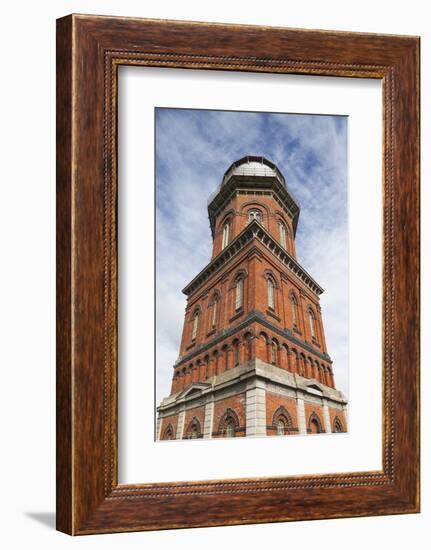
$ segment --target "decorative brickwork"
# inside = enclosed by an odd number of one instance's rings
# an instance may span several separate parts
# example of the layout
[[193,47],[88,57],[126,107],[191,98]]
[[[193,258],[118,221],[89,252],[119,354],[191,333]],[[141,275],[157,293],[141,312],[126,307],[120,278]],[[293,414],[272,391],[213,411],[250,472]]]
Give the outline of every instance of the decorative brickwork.
[[240,394],[228,398],[219,400],[215,403],[214,412],[213,428],[212,437],[225,437],[229,435],[229,430],[233,428],[229,437],[245,436],[245,428],[246,424],[245,419],[245,394]]
[[329,411],[331,427],[331,431],[334,433],[345,432],[347,431],[347,421],[345,411],[342,409],[334,408],[330,408]]
[[159,419],[157,437],[164,440],[174,432],[176,438],[197,438],[319,433],[347,430],[344,395],[336,389],[332,362],[327,350],[319,298],[323,290],[298,262],[296,255],[295,237],[300,211],[299,205],[287,188],[284,178],[276,166],[262,157],[245,157],[232,165],[227,171],[220,186],[210,199],[208,210],[213,238],[212,260],[182,291],[188,296],[179,355],[173,370],[171,393],[158,407]]
[[160,434],[160,439],[164,440],[167,439],[176,439],[178,416],[177,414],[168,416],[162,418]]
[[294,398],[285,397],[268,391],[266,394],[266,411],[267,435],[280,435],[278,429],[279,423],[284,422],[284,435],[293,435],[299,433],[297,414],[297,404]]

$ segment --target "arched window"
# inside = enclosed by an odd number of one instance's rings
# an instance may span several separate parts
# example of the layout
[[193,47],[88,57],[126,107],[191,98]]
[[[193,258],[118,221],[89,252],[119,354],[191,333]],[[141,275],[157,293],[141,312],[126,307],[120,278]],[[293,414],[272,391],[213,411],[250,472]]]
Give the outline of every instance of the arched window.
[[234,353],[234,366],[238,366],[240,362],[239,353],[240,348],[239,347],[239,342],[237,341],[235,341],[233,345]]
[[274,294],[274,283],[271,278],[268,278],[267,281],[268,302],[268,307],[271,309],[275,309]]
[[226,437],[234,437],[235,433],[235,424],[233,419],[232,418],[228,418],[230,419],[227,419],[225,425],[224,434],[222,434]]
[[253,222],[251,221],[255,220],[261,223],[262,221],[262,214],[260,210],[256,209],[252,209],[248,211],[248,223]]
[[200,311],[198,310],[196,310],[193,317],[192,336],[192,340],[194,340],[196,339],[199,322]]
[[191,439],[196,439],[202,437],[201,426],[199,421],[195,416],[190,423],[187,430],[186,434],[186,438]]
[[316,325],[315,327],[316,321],[315,314],[311,308],[309,308],[308,313],[310,326],[311,336],[313,339],[317,339],[316,334]]
[[292,316],[293,326],[298,329],[298,303],[295,294],[292,292],[290,295],[291,306],[292,310]]
[[223,229],[222,242],[222,249],[223,249],[227,246],[229,242],[230,224],[231,223],[227,222],[224,225]]
[[319,426],[319,425],[316,419],[312,419],[310,423],[311,434],[312,433],[320,433]]
[[211,328],[215,328],[217,321],[218,307],[219,295],[216,293],[213,298],[212,304],[211,317]]
[[280,221],[279,225],[280,243],[282,247],[286,249],[287,248],[286,237],[286,229],[285,225],[281,222]]
[[284,421],[280,418],[277,422],[277,435],[285,435],[285,431],[286,429]]
[[292,432],[293,428],[293,424],[292,419],[290,415],[284,406],[280,406],[275,412],[273,416],[272,423],[272,427],[275,431],[277,435],[287,435]]
[[324,430],[321,423],[320,419],[317,414],[313,412],[310,417],[308,427],[308,432],[313,434],[318,433],[324,433]]
[[236,282],[235,289],[235,310],[238,310],[242,308],[243,304],[243,295],[244,281],[242,277],[239,277]]
[[337,415],[334,420],[333,428],[333,432],[336,433],[340,433],[344,432],[344,430],[341,422]]
[[229,408],[225,412],[222,417],[220,421],[219,427],[218,434],[224,437],[235,437],[236,430],[239,428],[239,419],[237,415],[233,410]]
[[271,362],[273,365],[277,365],[277,344],[274,340],[271,344]]
[[212,310],[212,319],[211,326],[214,327],[215,327],[216,323],[217,311],[218,299],[214,300]]
[[162,438],[164,440],[173,440],[174,438],[174,432],[173,428],[171,424],[170,423],[164,432],[164,434]]
[[230,369],[229,360],[229,348],[226,344],[222,349],[223,356],[224,370],[228,370],[229,367]]
[[248,361],[252,358],[252,335],[248,332],[245,336],[244,342],[245,350],[245,360]]

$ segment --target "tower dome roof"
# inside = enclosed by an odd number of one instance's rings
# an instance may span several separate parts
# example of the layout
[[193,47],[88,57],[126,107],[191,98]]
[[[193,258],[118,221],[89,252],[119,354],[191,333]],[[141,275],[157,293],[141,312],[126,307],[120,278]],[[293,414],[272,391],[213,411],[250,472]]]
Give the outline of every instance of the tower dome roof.
[[248,155],[234,162],[228,169],[223,176],[222,185],[226,183],[232,176],[240,176],[275,177],[285,186],[285,181],[283,176],[275,164],[262,156],[256,156]]
[[215,233],[215,220],[217,214],[226,202],[230,200],[232,193],[238,190],[248,190],[253,189],[259,192],[263,190],[271,190],[278,195],[279,199],[286,209],[289,211],[293,221],[293,230],[295,235],[300,209],[299,204],[296,200],[291,191],[287,189],[285,178],[275,164],[262,156],[247,155],[231,164],[224,174],[221,182],[208,199],[208,211],[211,230],[213,237]]

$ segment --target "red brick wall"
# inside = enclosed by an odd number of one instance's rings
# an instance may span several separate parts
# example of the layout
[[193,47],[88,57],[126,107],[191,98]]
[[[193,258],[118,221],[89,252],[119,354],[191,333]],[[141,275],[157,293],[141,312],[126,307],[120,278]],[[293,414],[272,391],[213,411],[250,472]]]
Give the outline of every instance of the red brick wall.
[[[241,394],[214,402],[213,433],[219,431],[219,427],[223,416],[227,409],[232,409],[236,414],[239,420],[239,425],[242,431],[236,433],[235,436],[245,436],[245,408],[246,398],[245,393],[241,393]],[[213,437],[221,437],[221,435],[214,434]]]
[[[283,406],[287,411],[291,417],[294,428],[298,428],[297,413],[297,409],[296,400],[291,398],[268,392],[266,392],[266,411],[267,435],[277,435],[276,430],[270,428],[273,423],[273,418],[275,413],[280,406]],[[290,433],[293,434],[298,434],[297,430]]]

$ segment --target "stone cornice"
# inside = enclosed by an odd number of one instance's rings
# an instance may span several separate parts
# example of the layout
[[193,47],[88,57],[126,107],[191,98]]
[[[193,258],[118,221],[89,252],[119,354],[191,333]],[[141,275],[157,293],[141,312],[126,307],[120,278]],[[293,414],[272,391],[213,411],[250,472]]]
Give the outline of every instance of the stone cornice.
[[182,291],[185,295],[189,296],[206,282],[212,275],[216,273],[244,248],[248,243],[255,239],[262,243],[275,256],[286,266],[288,270],[292,273],[306,285],[312,292],[318,296],[323,293],[323,289],[293,257],[282,247],[258,221],[254,220],[246,226],[228,246],[205,267]]
[[[337,405],[341,407],[347,405],[347,400],[341,391],[327,386],[314,379],[309,379],[282,369],[258,359],[253,359],[248,362],[220,374],[205,383],[193,383],[186,389],[171,395],[162,400],[156,410],[160,413],[171,411],[165,415],[172,414],[173,409],[185,410],[200,406],[204,406],[207,402],[214,401],[214,397],[218,394],[233,391],[244,391],[244,384],[253,379],[260,380],[266,384],[266,391],[270,392],[277,388],[286,388],[289,392],[293,392],[292,398],[300,397],[306,400],[321,404],[327,403],[331,406]],[[238,389],[238,385],[243,386]]]
[[287,329],[281,329],[266,319],[263,313],[253,309],[241,323],[229,329],[220,331],[220,333],[208,343],[200,345],[190,353],[178,358],[174,365],[175,368],[190,361],[195,357],[203,353],[224,340],[243,330],[248,326],[254,322],[259,322],[262,326],[271,330],[281,337],[296,345],[303,350],[311,353],[328,363],[332,364],[332,360],[328,354],[319,351],[309,344],[297,338]]

